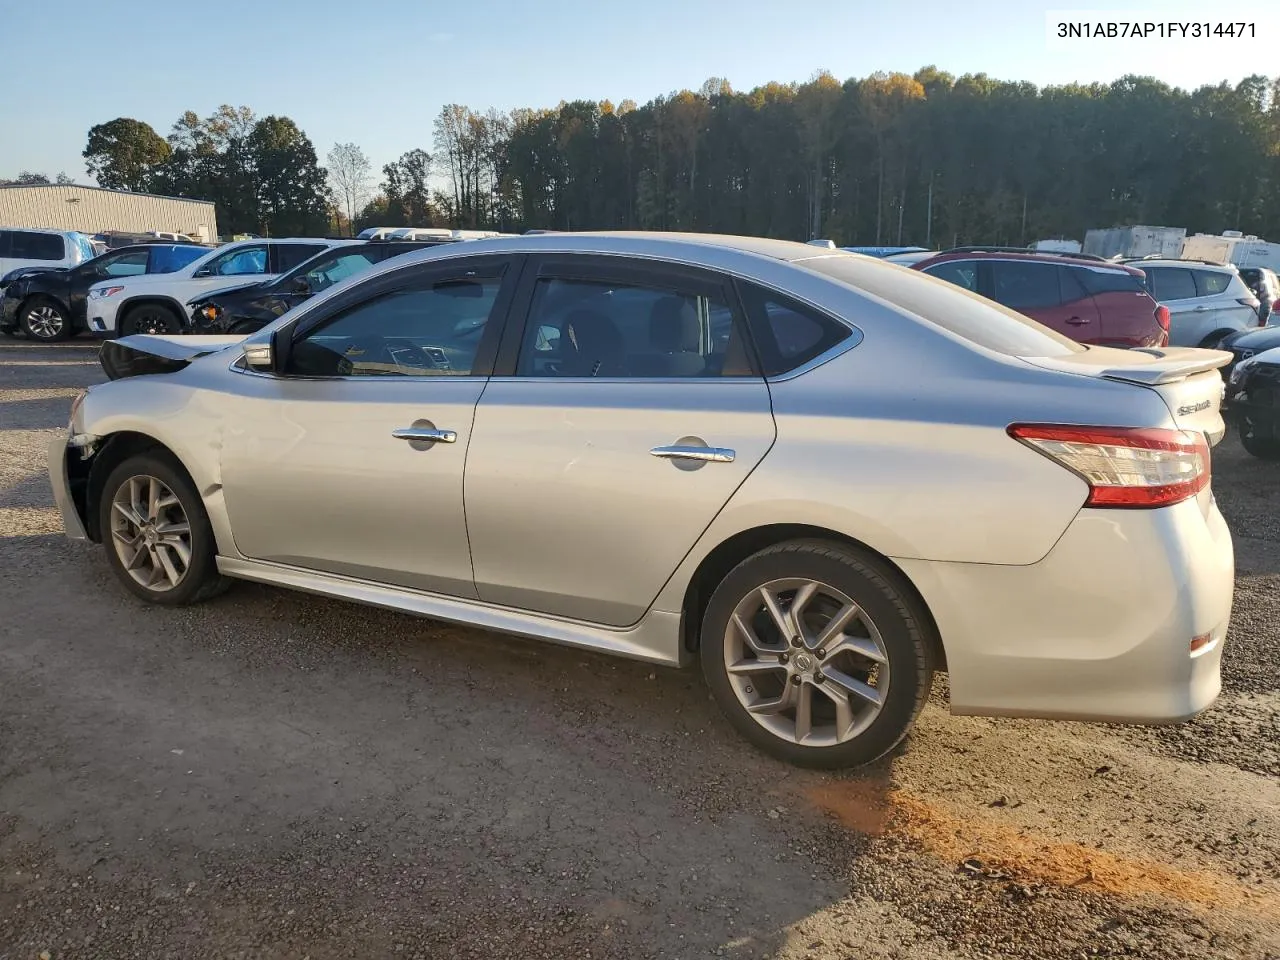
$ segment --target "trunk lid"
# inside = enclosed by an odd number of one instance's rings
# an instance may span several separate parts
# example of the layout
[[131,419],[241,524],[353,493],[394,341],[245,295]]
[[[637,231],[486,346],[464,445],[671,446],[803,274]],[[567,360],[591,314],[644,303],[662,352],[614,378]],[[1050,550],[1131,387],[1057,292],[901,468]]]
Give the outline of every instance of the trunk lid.
[[246,335],[191,336],[135,335],[104,342],[99,355],[99,361],[109,379],[114,380],[141,375],[171,373],[181,369],[199,357],[224,350],[246,340]]
[[1087,351],[1057,357],[1022,358],[1028,363],[1045,369],[1136,384],[1151,389],[1160,394],[1179,429],[1203,432],[1211,445],[1217,444],[1226,432],[1221,413],[1225,384],[1218,370],[1232,361],[1232,354],[1225,351],[1185,347],[1147,348],[1124,350],[1102,347],[1090,347]]

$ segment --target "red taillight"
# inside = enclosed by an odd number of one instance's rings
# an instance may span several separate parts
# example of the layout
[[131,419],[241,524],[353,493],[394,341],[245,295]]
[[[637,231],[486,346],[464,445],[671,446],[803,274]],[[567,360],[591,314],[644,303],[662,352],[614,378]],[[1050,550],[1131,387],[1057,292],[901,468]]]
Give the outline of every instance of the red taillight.
[[1162,305],[1157,305],[1155,312],[1155,319],[1160,328],[1167,334],[1170,328],[1170,312],[1166,306]]
[[1172,505],[1195,496],[1210,483],[1210,454],[1207,441],[1203,433],[1160,428],[1124,428],[1044,424],[1014,424],[1007,429],[1010,435],[1075,473],[1088,483],[1090,490],[1085,506],[1105,508],[1152,508]]

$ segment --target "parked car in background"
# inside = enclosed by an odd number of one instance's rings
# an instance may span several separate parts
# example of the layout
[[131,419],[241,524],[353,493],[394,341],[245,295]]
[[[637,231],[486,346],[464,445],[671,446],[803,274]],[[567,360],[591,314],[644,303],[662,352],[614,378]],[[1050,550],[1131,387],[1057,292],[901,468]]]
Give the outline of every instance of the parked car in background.
[[1224,372],[1229,374],[1234,365],[1266,351],[1280,346],[1280,325],[1273,325],[1231,334],[1222,340],[1221,349],[1230,351],[1233,356],[1232,364]]
[[3,278],[20,268],[47,268],[72,267],[93,258],[95,254],[90,238],[79,232],[24,228],[11,228],[0,226],[0,283],[4,283]]
[[1169,312],[1155,302],[1143,287],[1143,274],[1135,268],[1094,259],[1047,253],[958,250],[939,254],[910,264],[913,268],[1003,304],[1081,343],[1125,347],[1165,346],[1168,341]]
[[1280,298],[1280,278],[1275,271],[1265,267],[1244,267],[1238,269],[1241,278],[1259,301],[1259,325],[1265,325],[1269,323]]
[[849,252],[877,258],[885,259],[904,254],[928,253],[927,249],[917,246],[846,246],[839,249]]
[[1210,446],[1222,437],[1220,351],[1087,349],[1024,316],[952,285],[865,257],[769,239],[617,233],[525,236],[443,246],[392,259],[319,295],[249,338],[133,337],[103,345],[107,382],[73,400],[69,428],[50,439],[50,477],[67,533],[99,542],[122,587],[145,601],[172,606],[207,599],[238,577],[671,665],[700,661],[713,697],[742,736],[778,758],[823,768],[868,763],[895,748],[928,698],[934,670],[946,663],[954,712],[1138,722],[1182,721],[1215,701],[1233,591],[1233,545],[1210,488]]
[[310,257],[342,241],[306,238],[289,239],[258,239],[235,242],[218,247],[187,266],[167,274],[116,279],[97,283],[89,290],[88,307],[89,331],[97,335],[107,337],[142,333],[179,333],[189,317],[185,304],[198,295],[271,278],[292,269]]
[[1145,258],[1122,261],[1143,271],[1147,289],[1155,299],[1170,311],[1169,340],[1170,345],[1218,347],[1229,334],[1259,326],[1259,300],[1246,285],[1234,266],[1198,261]]
[[886,262],[894,263],[903,266],[910,266],[921,261],[938,255],[939,251],[920,250],[922,251],[912,251],[890,254],[883,257]]
[[88,329],[87,302],[90,288],[94,283],[142,275],[171,273],[206,255],[212,247],[191,243],[174,244],[152,243],[115,249],[71,268],[23,272],[0,290],[0,331],[11,336],[20,332],[35,340],[55,341],[65,339]]
[[186,331],[195,334],[248,334],[256,331],[314,295],[387,259],[451,241],[352,241],[343,242],[314,256],[288,272],[272,280],[202,295],[188,303],[190,320]]
[[1235,363],[1227,381],[1226,398],[1230,418],[1236,424],[1243,447],[1253,456],[1265,459],[1280,459],[1280,347],[1273,347],[1241,359]]

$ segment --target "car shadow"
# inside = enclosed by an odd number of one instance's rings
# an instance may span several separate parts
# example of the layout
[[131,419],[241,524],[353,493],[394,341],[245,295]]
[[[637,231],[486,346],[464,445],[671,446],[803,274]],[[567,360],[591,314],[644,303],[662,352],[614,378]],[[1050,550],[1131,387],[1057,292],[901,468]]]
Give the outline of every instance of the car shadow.
[[[539,927],[548,909],[599,956],[772,956],[789,942],[795,924],[843,898],[860,853],[855,834],[836,830],[818,851],[805,839],[827,819],[796,801],[816,782],[813,774],[772,760],[745,744],[720,716],[698,672],[657,667],[248,583],[201,607],[175,610],[138,603],[115,583],[101,551],[52,536],[0,538],[0,604],[10,611],[11,661],[26,663],[32,674],[0,712],[19,737],[40,738],[30,719],[54,712],[64,747],[39,779],[41,795],[59,794],[57,804],[40,803],[22,778],[0,783],[0,809],[20,810],[56,858],[83,867],[85,835],[110,840],[113,848],[94,869],[101,876],[213,874],[239,877],[236,897],[275,897],[282,886],[323,899],[343,876],[362,876],[361,894],[397,931],[416,931],[446,901],[458,917],[503,906],[515,930]],[[327,862],[327,877],[296,873],[300,849]],[[159,862],[138,863],[140,841],[170,852]],[[865,776],[871,796],[888,782],[887,764]],[[40,574],[37,590],[12,565],[18,556]],[[407,875],[418,879],[410,899],[402,885]],[[360,846],[317,838],[358,837]],[[210,902],[209,924],[226,920]]]

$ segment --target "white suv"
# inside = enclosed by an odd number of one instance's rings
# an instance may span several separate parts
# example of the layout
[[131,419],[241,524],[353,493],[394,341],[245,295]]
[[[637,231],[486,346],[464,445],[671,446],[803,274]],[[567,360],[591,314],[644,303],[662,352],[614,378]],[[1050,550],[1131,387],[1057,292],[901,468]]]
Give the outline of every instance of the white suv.
[[90,333],[103,337],[126,336],[139,333],[172,334],[181,332],[186,314],[185,304],[195,297],[227,288],[270,279],[293,268],[314,255],[342,241],[313,238],[296,239],[254,239],[225,244],[176,272],[114,279],[95,284],[89,289],[87,316]]
[[1170,313],[1169,346],[1217,347],[1229,334],[1259,326],[1259,300],[1242,280],[1235,266],[1188,260],[1145,258],[1123,262],[1144,271],[1147,290],[1156,301],[1167,307]]
[[41,229],[23,229],[0,227],[0,279],[12,271],[22,268],[71,268],[95,255],[91,240],[86,236],[76,232]]

